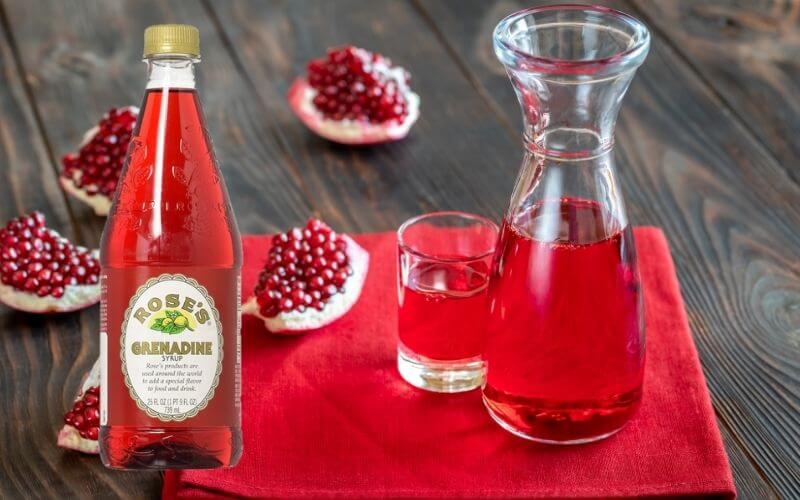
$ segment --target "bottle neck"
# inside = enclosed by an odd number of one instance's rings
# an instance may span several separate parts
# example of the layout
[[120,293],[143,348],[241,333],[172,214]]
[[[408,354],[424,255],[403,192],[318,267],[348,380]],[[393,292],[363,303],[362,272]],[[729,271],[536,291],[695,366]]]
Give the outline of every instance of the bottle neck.
[[187,89],[195,89],[195,75],[194,68],[195,64],[199,62],[199,59],[190,56],[176,55],[168,55],[168,56],[160,55],[144,59],[148,66],[148,78],[147,89],[168,89],[172,88]]

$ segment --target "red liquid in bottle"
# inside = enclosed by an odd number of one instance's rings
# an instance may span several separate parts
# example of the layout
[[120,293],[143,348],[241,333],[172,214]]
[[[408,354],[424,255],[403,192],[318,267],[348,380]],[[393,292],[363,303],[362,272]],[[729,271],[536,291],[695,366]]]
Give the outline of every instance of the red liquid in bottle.
[[107,364],[102,385],[100,445],[103,462],[109,467],[129,469],[156,468],[205,468],[235,465],[241,454],[239,391],[240,268],[242,259],[239,234],[206,130],[196,90],[155,88],[147,91],[129,152],[129,157],[101,243],[103,297],[101,345]]
[[611,219],[596,202],[565,198],[536,206],[504,223],[494,265],[489,293],[490,307],[486,350],[487,382],[484,391],[484,400],[492,415],[500,424],[519,435],[547,442],[577,442],[596,439],[619,430],[636,411],[640,403],[644,361],[644,335],[638,274],[630,227],[608,231]]
[[408,282],[400,293],[399,324],[399,338],[404,347],[416,354],[432,360],[443,361],[463,360],[480,356],[486,320],[486,293],[488,281],[488,266],[482,261],[470,263],[439,263],[425,262],[414,265],[409,271]]

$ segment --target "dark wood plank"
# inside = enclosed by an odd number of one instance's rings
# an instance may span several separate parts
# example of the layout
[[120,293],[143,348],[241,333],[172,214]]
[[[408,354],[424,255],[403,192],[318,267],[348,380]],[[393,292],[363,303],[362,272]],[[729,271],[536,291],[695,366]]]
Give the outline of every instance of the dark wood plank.
[[676,52],[682,54],[738,119],[742,126],[752,133],[779,161],[796,182],[800,182],[800,142],[797,137],[800,127],[800,42],[800,0],[779,1],[775,0],[717,0],[701,2],[654,2],[635,0],[635,4],[650,25],[667,36]]
[[[800,195],[799,187],[753,137],[730,117],[717,97],[657,33],[650,56],[635,80],[623,106],[617,133],[617,155],[621,179],[633,223],[661,225],[670,239],[695,337],[718,414],[726,427],[726,442],[737,476],[737,484],[745,496],[758,497],[771,488],[788,497],[798,495],[798,455],[800,374],[797,346],[800,317],[796,313],[800,292],[798,253],[800,246],[800,213],[796,202]],[[451,3],[421,0],[418,5],[461,61],[467,76],[502,115],[502,120],[517,129],[519,110],[513,91],[491,50],[491,32],[497,20],[511,11],[538,2],[481,2],[476,0]]]
[[[262,118],[268,111],[253,103],[204,9],[197,3],[128,2],[124,4],[97,2],[66,4],[57,0],[7,4],[8,25],[14,27],[21,64],[42,123],[51,158],[42,152],[38,161],[44,166],[41,172],[23,166],[17,150],[10,151],[8,164],[19,164],[19,171],[4,188],[20,191],[8,199],[25,200],[26,209],[41,208],[67,219],[61,192],[55,183],[56,159],[76,146],[83,132],[109,107],[140,102],[145,82],[145,69],[140,60],[143,28],[157,22],[180,21],[195,23],[203,33],[203,51],[208,61],[200,67],[200,86],[209,126],[242,230],[260,233],[302,221],[311,210],[300,178]],[[97,308],[86,313],[45,320],[3,311],[4,332],[3,383],[3,403],[11,406],[3,423],[11,452],[0,454],[10,481],[0,481],[0,496],[13,497],[33,492],[48,497],[157,497],[162,479],[158,473],[121,474],[104,469],[98,459],[56,449],[53,440],[62,415],[72,400],[80,379],[97,356]],[[96,245],[104,222],[79,202],[70,203],[88,246]],[[7,131],[5,145],[26,151],[26,135],[36,135],[23,129]],[[4,106],[3,130],[20,121],[10,106]],[[56,209],[49,208],[42,191],[62,202]]]
[[[58,157],[75,148],[83,134],[109,107],[141,103],[146,79],[145,66],[141,63],[142,33],[147,25],[165,22],[185,22],[197,25],[201,32],[203,60],[198,70],[199,88],[209,128],[242,232],[263,232],[277,229],[303,220],[311,210],[313,195],[304,188],[302,176],[268,125],[270,111],[251,97],[252,92],[240,77],[231,58],[201,4],[194,2],[127,1],[123,2],[90,1],[67,4],[58,0],[39,0],[31,2],[16,2],[7,6],[9,20],[15,31],[26,38],[19,48],[26,73],[44,121],[47,137]],[[99,236],[104,221],[92,215],[90,208],[78,207],[76,211],[81,222],[92,228],[95,237]],[[48,11],[47,17],[37,14]]]
[[[501,129],[488,105],[476,98],[475,91],[413,8],[405,2],[368,2],[347,0],[332,2],[295,1],[277,2],[208,2],[241,62],[255,93],[272,111],[273,126],[295,159],[322,215],[342,229],[364,231],[394,229],[409,216],[433,209],[457,209],[487,213],[499,217],[506,205],[519,162],[518,142]],[[284,96],[294,77],[305,73],[305,65],[312,58],[323,56],[327,48],[348,43],[359,45],[389,55],[397,63],[408,68],[413,76],[413,87],[421,96],[422,116],[405,141],[371,148],[349,148],[337,146],[314,136],[293,116]]]
[[[158,475],[115,477],[103,470],[96,457],[81,456],[55,447],[55,437],[64,412],[71,405],[81,378],[97,356],[96,341],[98,315],[97,306],[81,313],[45,317],[15,312],[0,306],[0,434],[0,498],[18,498],[28,496],[66,498],[70,497],[149,496],[158,493]],[[36,209],[45,212],[50,226],[72,239],[79,235],[70,221],[69,208],[56,181],[51,155],[39,132],[24,84],[19,75],[5,27],[0,27],[0,76],[4,84],[0,87],[0,166],[0,221]]]

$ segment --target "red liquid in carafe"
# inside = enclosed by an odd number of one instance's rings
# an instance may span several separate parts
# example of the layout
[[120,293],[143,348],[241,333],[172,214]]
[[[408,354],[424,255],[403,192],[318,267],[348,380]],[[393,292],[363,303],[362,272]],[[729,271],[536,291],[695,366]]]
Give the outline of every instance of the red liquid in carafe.
[[413,353],[432,360],[447,361],[463,360],[480,356],[486,320],[486,294],[489,267],[482,261],[468,263],[438,263],[426,262],[415,264],[409,271],[408,283],[401,292],[399,314],[399,336],[401,344]]
[[[241,263],[240,238],[206,130],[197,93],[192,89],[158,89],[147,90],[129,152],[129,157],[103,237],[101,248],[104,293],[102,317],[108,367],[101,400],[101,454],[105,465],[117,468],[202,468],[234,465],[241,454],[239,391],[239,282]],[[179,346],[159,354],[157,349],[168,349],[142,340],[125,346],[121,336],[125,333],[130,337],[137,334]],[[164,277],[170,277],[162,289],[146,288]],[[201,340],[192,352],[182,345]],[[165,318],[168,310],[170,322],[181,326],[168,328]],[[142,329],[133,332],[134,324],[140,320]],[[137,305],[136,296],[145,297],[141,306]]]
[[644,362],[644,338],[639,280],[630,226],[619,228],[595,201],[564,198],[539,204],[504,223],[493,267],[489,295],[490,302],[485,360],[487,364],[487,381],[484,391],[484,400],[494,418],[505,427],[518,434],[543,441],[565,442],[595,439],[616,431],[636,412],[640,402]]

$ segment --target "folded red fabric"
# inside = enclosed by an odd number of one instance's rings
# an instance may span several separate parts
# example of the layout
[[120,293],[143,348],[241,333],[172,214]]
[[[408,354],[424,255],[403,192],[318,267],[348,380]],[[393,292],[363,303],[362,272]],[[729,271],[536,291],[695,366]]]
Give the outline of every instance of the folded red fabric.
[[[636,228],[635,233],[646,304],[647,360],[643,404],[637,416],[618,434],[595,444],[565,447],[539,445],[514,437],[493,423],[481,404],[479,391],[455,395],[432,394],[411,387],[399,378],[395,366],[396,324],[396,241],[393,233],[357,236],[356,240],[372,254],[371,266],[362,297],[347,316],[317,332],[292,338],[268,334],[260,322],[248,316],[243,320],[242,391],[244,455],[236,468],[224,470],[169,471],[165,477],[164,497],[535,497],[715,496],[725,498],[736,496],[733,481],[688,324],[666,239],[657,228]],[[244,237],[243,297],[250,293],[269,245],[269,237]]]

